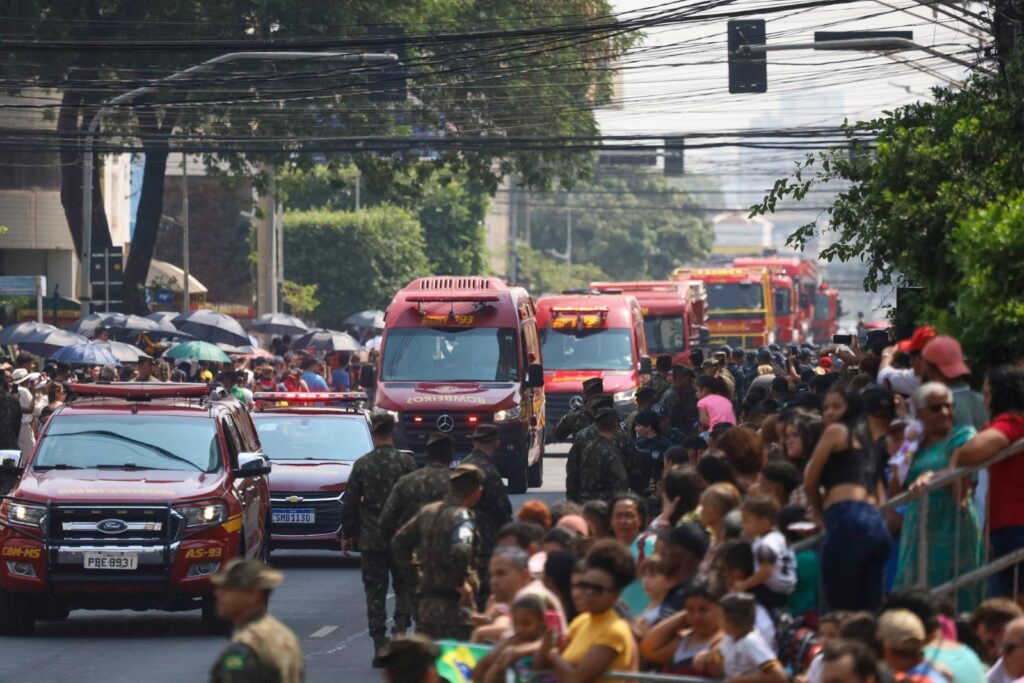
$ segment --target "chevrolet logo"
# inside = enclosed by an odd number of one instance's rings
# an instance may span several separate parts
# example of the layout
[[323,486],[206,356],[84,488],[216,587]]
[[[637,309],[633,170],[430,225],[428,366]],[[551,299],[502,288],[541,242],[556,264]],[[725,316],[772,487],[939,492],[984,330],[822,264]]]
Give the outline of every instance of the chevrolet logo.
[[293,495],[286,498],[285,501],[289,503],[299,503],[303,502],[304,498],[296,495]]

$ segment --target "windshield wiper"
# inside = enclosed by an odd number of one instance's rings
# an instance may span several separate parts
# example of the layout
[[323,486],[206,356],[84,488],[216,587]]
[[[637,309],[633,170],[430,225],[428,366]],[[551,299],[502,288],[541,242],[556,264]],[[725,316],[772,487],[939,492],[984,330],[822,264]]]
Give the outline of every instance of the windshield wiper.
[[33,471],[60,470],[72,470],[85,469],[81,466],[64,463],[57,463],[59,464],[47,465],[37,465],[33,466]]
[[142,469],[147,470],[159,470],[163,471],[167,468],[142,467],[134,463],[125,463],[123,464],[97,464],[92,467],[96,469],[117,469],[138,470]]
[[203,468],[187,459],[159,446],[138,440],[107,430],[85,430],[87,431],[71,432],[60,434],[47,434],[47,438],[74,436],[99,436],[106,437],[138,445],[150,450],[169,459],[186,464],[190,467],[199,471],[206,472]]

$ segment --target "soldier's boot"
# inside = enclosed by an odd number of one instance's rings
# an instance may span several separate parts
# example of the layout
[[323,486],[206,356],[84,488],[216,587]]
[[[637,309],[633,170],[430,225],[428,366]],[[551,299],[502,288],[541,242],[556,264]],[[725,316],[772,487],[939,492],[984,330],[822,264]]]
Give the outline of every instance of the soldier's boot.
[[380,659],[380,653],[385,645],[388,643],[388,639],[383,637],[373,637],[374,645],[374,655],[372,661],[372,668],[382,668],[383,664]]

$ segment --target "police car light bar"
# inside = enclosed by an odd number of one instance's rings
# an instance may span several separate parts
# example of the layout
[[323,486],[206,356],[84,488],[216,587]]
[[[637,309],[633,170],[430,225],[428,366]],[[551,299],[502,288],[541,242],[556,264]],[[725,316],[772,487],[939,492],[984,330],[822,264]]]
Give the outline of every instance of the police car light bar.
[[285,401],[293,403],[338,402],[352,402],[369,400],[367,394],[363,392],[254,392],[253,401]]
[[169,383],[147,382],[129,382],[125,383],[71,383],[70,392],[73,396],[82,397],[104,397],[143,401],[161,398],[202,398],[210,396],[210,387],[203,383]]

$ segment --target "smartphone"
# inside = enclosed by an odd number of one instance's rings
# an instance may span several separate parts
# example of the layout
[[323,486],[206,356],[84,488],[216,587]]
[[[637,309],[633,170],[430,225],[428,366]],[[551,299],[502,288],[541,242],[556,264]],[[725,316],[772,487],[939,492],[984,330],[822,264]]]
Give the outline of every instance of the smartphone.
[[799,354],[799,348],[796,346],[790,346],[789,349],[789,354],[794,357],[798,356]]
[[853,339],[852,335],[838,335],[833,335],[832,340],[834,344],[846,345],[848,346],[852,344]]

